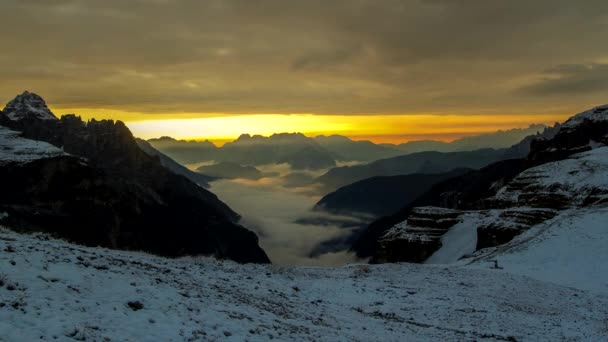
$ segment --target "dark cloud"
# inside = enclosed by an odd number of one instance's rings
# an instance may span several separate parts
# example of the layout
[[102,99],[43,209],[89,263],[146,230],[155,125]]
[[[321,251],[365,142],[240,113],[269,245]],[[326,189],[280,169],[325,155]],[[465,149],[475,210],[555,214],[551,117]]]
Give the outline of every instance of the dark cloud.
[[[600,89],[602,80],[583,70],[575,76],[566,73],[554,79],[541,72],[548,65],[593,65],[599,69],[608,57],[605,34],[608,30],[608,2],[601,0],[576,1],[566,0],[403,0],[338,0],[334,1],[238,0],[55,0],[5,0],[0,3],[0,39],[3,49],[0,59],[0,101],[25,88],[40,92],[59,106],[88,106],[152,112],[308,112],[319,113],[504,112],[504,106],[517,107],[523,112],[543,110],[542,100],[529,97]],[[571,108],[602,100],[596,92],[565,105]],[[539,76],[548,79],[537,84]]]
[[604,96],[608,90],[608,64],[567,64],[550,68],[545,71],[546,77],[536,84],[523,88],[523,92],[534,95],[547,96],[579,95],[580,94],[592,94],[602,92]]

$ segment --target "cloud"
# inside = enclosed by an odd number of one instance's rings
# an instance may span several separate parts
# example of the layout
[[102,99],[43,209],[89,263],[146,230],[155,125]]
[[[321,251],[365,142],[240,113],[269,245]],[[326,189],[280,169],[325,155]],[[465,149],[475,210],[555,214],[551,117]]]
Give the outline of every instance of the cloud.
[[242,216],[241,223],[258,234],[260,240],[260,244],[274,264],[283,265],[306,265],[337,266],[358,261],[352,253],[344,252],[333,252],[325,253],[314,258],[309,256],[319,243],[350,234],[348,230],[332,225],[297,224],[293,221],[311,215],[310,209],[315,203],[317,198],[306,194],[286,191],[278,183],[271,181],[259,182],[217,181],[211,184],[211,191]]
[[563,64],[548,69],[543,72],[544,78],[539,82],[522,89],[522,92],[533,95],[548,96],[576,95],[603,92],[608,91],[608,64]]
[[[608,2],[601,0],[576,1],[564,0],[469,0],[465,1],[429,0],[338,0],[334,1],[236,0],[133,0],[91,0],[75,1],[5,0],[0,3],[0,11],[6,14],[0,24],[3,52],[0,60],[0,100],[6,100],[26,88],[42,93],[54,106],[108,108],[140,112],[304,113],[336,114],[440,112],[463,113],[500,113],[504,106],[518,106],[523,114],[544,109],[543,104],[515,91],[530,83],[546,65],[593,63],[608,58],[605,34],[608,29]],[[572,100],[566,106],[580,106]]]

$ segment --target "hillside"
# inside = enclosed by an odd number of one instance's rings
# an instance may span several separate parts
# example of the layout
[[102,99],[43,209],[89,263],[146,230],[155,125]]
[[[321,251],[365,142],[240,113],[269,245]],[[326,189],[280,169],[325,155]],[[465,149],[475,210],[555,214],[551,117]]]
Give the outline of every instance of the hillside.
[[445,173],[429,174],[421,174],[417,173],[405,175],[368,178],[345,186],[323,197],[315,206],[315,210],[321,210],[336,214],[357,215],[380,217],[394,213],[414,200],[427,191],[434,185],[447,179],[459,176],[471,170],[469,169],[457,169]]
[[518,341],[523,340],[562,340],[599,341],[605,337],[608,298],[605,294],[578,289],[579,285],[585,286],[586,278],[571,280],[573,288],[493,269],[483,262],[473,267],[438,267],[408,264],[384,265],[352,265],[337,269],[307,268],[281,268],[259,265],[241,265],[209,259],[166,259],[143,254],[75,246],[40,235],[26,236],[0,229],[0,286],[0,335],[10,341],[51,340],[87,340],[132,341],[145,339],[171,341],[243,340],[356,341],[383,340],[394,341],[460,340]]
[[502,159],[505,152],[504,150],[484,149],[475,151],[443,153],[434,151],[414,153],[391,158],[383,159],[368,164],[360,165],[339,167],[331,169],[326,173],[316,179],[317,182],[321,184],[328,190],[333,190],[338,188],[370,177],[403,175],[415,173],[425,174],[442,173],[459,168],[470,168],[477,169]]

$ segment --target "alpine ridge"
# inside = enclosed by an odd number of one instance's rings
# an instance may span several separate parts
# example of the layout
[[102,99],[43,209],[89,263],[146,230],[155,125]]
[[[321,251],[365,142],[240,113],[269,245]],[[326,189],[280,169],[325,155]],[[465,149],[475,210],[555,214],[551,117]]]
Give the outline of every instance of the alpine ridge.
[[123,122],[108,120],[85,122],[77,115],[65,115],[59,120],[49,111],[41,97],[32,93],[25,92],[13,99],[0,114],[0,125],[6,127],[4,136],[20,133],[19,141],[34,146],[44,143],[53,150],[61,149],[62,154],[41,154],[24,162],[17,152],[5,157],[0,168],[0,210],[7,214],[2,221],[17,230],[48,232],[65,239],[90,246],[102,246],[119,249],[135,249],[167,256],[210,255],[242,262],[270,262],[258,243],[257,235],[237,223],[239,216],[213,194],[189,179],[163,166],[160,156],[144,152]]

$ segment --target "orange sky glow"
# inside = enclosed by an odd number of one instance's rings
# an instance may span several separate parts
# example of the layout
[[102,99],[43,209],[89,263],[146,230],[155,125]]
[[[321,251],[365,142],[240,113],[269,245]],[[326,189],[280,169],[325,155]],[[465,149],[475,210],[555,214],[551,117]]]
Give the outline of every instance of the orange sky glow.
[[432,140],[451,141],[462,137],[515,128],[523,128],[536,123],[551,125],[556,122],[561,122],[568,118],[570,114],[544,114],[474,115],[405,114],[401,115],[330,115],[296,114],[287,115],[277,114],[254,114],[230,115],[218,113],[206,113],[152,114],[84,109],[56,109],[57,114],[77,113],[85,119],[95,118],[99,119],[110,118],[124,120],[136,136],[146,139],[168,136],[178,139],[195,140],[209,140],[219,145],[232,140],[245,133],[268,136],[274,133],[287,132],[300,132],[308,136],[339,134],[347,136],[355,140],[368,140],[378,143],[401,143],[414,140]]

